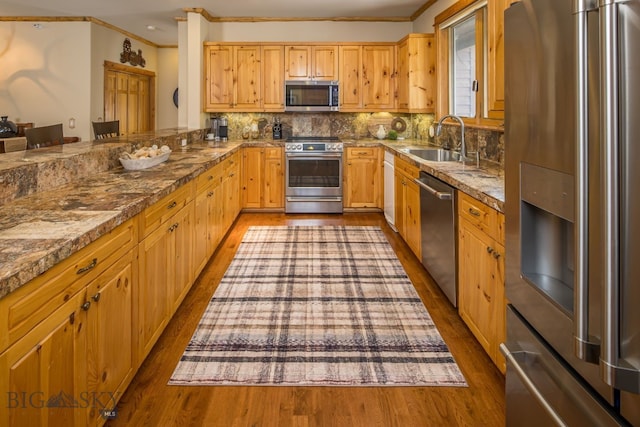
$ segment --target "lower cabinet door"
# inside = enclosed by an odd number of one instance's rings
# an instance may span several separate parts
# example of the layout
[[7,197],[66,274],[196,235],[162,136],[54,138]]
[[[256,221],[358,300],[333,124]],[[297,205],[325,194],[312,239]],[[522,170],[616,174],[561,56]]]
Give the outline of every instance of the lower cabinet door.
[[80,292],[8,349],[0,355],[0,392],[3,400],[0,406],[0,425],[5,426],[53,427],[86,426],[91,396],[87,394],[86,371],[86,312],[80,308],[84,299],[84,292]]

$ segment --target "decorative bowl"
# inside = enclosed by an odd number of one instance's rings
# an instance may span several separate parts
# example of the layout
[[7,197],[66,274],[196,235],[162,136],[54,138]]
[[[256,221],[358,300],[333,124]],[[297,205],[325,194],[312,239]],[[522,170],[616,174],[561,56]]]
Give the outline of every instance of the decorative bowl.
[[141,158],[127,159],[121,158],[119,159],[121,163],[126,170],[140,170],[149,168],[157,165],[167,161],[171,153],[170,151],[153,157]]

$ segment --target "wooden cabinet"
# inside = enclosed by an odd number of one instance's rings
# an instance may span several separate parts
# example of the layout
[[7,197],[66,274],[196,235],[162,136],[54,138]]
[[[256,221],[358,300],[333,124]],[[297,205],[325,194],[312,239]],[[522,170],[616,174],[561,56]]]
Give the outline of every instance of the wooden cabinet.
[[194,206],[191,201],[193,188],[192,183],[188,183],[144,211],[140,216],[140,232],[144,238],[139,245],[139,259],[138,263],[139,273],[137,301],[138,323],[138,354],[140,360],[144,359],[161,334],[169,319],[186,294],[193,280],[194,264],[193,252],[194,216]]
[[114,392],[123,392],[133,377],[136,367],[133,331],[133,300],[135,251],[130,251],[88,286],[86,296],[81,308],[87,312],[87,348],[85,356],[87,360],[87,390],[95,396],[100,396],[99,404],[89,406],[89,419],[91,424],[98,425],[104,422],[103,410],[112,410],[116,404]]
[[462,192],[458,192],[459,265],[458,269],[459,295],[459,311],[460,315],[479,342],[500,370],[504,373],[506,368],[505,361],[497,346],[505,340],[504,254],[504,215],[500,213]]
[[311,45],[307,45],[285,46],[285,80],[304,80],[308,79],[327,80],[338,80],[338,47],[334,45],[324,45],[315,44]]
[[[1,333],[0,364],[0,392],[7,399],[5,405],[0,405],[0,425],[59,426],[83,426],[104,422],[101,411],[112,409],[133,375],[134,364],[132,328],[134,275],[135,243],[137,239],[135,221],[129,220],[115,229],[14,292],[0,300]],[[103,399],[92,399],[99,394]],[[102,392],[111,393],[107,397]]]
[[339,48],[339,71],[340,93],[340,107],[341,111],[362,111],[362,45],[341,45]]
[[222,231],[221,231],[223,237],[231,226],[240,212],[242,203],[240,175],[241,175],[241,163],[240,152],[238,151],[225,160],[223,164],[222,191],[223,202],[221,216]]
[[395,225],[399,233],[417,257],[421,260],[421,234],[420,211],[420,193],[419,186],[413,180],[419,177],[419,168],[396,156],[394,169],[395,179]]
[[511,2],[507,0],[496,0],[487,3],[487,11],[488,53],[488,118],[497,119],[504,119],[504,16],[504,12]]
[[284,47],[281,45],[262,45],[262,107],[264,111],[283,111],[284,107]]
[[433,34],[410,34],[399,42],[397,52],[397,110],[402,112],[421,113],[431,113],[435,111],[435,96],[436,92],[435,61],[435,42]]
[[203,269],[222,238],[222,208],[224,201],[222,197],[222,189],[221,185],[222,181],[223,166],[220,162],[198,177],[196,181],[196,195],[194,209],[195,213],[194,232],[194,262],[195,270],[194,277],[197,277]]
[[271,209],[279,209],[284,207],[284,175],[283,171],[284,167],[283,151],[282,147],[247,147],[243,149],[242,168],[242,190],[243,208],[254,209],[268,208]]
[[235,110],[240,111],[258,111],[262,109],[261,101],[262,91],[261,84],[262,80],[261,75],[261,48],[260,44],[235,45],[205,44],[205,81],[204,86],[205,98],[204,102],[205,111],[210,112]]
[[362,101],[363,109],[367,111],[387,111],[395,109],[395,45],[364,45],[362,51]]
[[382,151],[379,147],[347,147],[345,156],[344,181],[344,208],[382,208]]

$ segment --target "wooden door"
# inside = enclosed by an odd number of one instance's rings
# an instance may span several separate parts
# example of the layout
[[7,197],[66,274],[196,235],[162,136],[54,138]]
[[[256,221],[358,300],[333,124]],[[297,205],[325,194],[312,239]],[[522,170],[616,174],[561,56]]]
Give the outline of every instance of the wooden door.
[[118,120],[120,134],[128,134],[152,131],[155,127],[155,73],[145,70],[105,61],[104,104],[104,121]]
[[263,195],[263,208],[284,208],[284,151],[282,147],[276,148],[265,148],[265,159]]
[[243,207],[248,208],[258,208],[262,207],[262,194],[264,166],[264,149],[260,147],[248,147],[243,149],[242,172],[242,183]]
[[311,46],[285,46],[285,79],[292,80],[308,79],[312,77],[311,65],[312,58],[311,55]]
[[135,259],[133,251],[129,251],[91,283],[87,290],[87,301],[90,305],[87,311],[88,317],[87,355],[88,367],[87,372],[88,390],[98,397],[90,409],[90,419],[94,423],[99,423],[103,418],[103,411],[115,409],[117,398],[134,374],[134,354],[132,330],[133,320],[133,264]]
[[85,296],[85,292],[79,292],[61,307],[0,355],[0,389],[4,402],[0,407],[0,425],[5,426],[63,427],[74,426],[78,427],[87,425],[88,409],[86,405],[80,407],[81,393],[87,391],[86,378],[86,312],[80,308]]
[[342,111],[358,110],[362,108],[362,49],[361,45],[355,45],[353,46],[340,46],[339,51],[339,57],[340,71],[339,75],[340,89],[340,107]]
[[171,246],[169,252],[171,258],[168,263],[173,269],[174,278],[172,282],[170,315],[172,315],[184,298],[193,280],[194,262],[193,251],[194,219],[194,203],[190,203],[174,215],[168,222],[168,228],[171,235]]
[[313,46],[312,51],[312,67],[311,72],[312,78],[319,80],[338,80],[338,50],[337,46]]
[[418,259],[421,259],[421,229],[420,206],[420,190],[418,185],[413,180],[413,178],[407,178],[405,189],[405,201],[406,205],[405,224],[406,235],[405,239]]
[[233,106],[233,47],[224,45],[207,45],[205,53],[205,109],[208,111],[225,111]]
[[284,107],[284,46],[262,46],[262,106],[265,111],[283,111]]
[[488,21],[488,92],[488,110],[487,114],[489,118],[500,119],[504,119],[504,12],[511,2],[507,0],[495,0],[488,3],[487,7]]
[[363,78],[363,108],[371,111],[393,109],[395,102],[395,81],[394,77],[395,57],[395,47],[385,45],[365,46],[363,48],[363,66],[362,70]]
[[147,355],[159,337],[167,321],[169,311],[170,291],[174,286],[174,277],[173,266],[168,265],[171,248],[171,240],[166,221],[161,226],[146,237],[139,245],[139,264],[138,299],[136,303],[136,309],[138,313],[138,355],[137,360],[143,360]]
[[261,108],[260,96],[262,91],[261,82],[261,47],[258,45],[234,46],[234,70],[235,74],[234,93],[234,108],[240,110],[257,110]]
[[373,208],[379,205],[381,183],[379,182],[381,173],[377,148],[361,148],[351,147],[347,149],[346,162],[345,202],[345,207],[356,208]]
[[459,226],[459,264],[464,267],[459,269],[459,311],[460,315],[487,353],[492,357],[494,356],[493,345],[495,334],[496,321],[495,314],[496,297],[495,282],[495,261],[487,250],[492,246],[484,234],[465,220],[461,220]]

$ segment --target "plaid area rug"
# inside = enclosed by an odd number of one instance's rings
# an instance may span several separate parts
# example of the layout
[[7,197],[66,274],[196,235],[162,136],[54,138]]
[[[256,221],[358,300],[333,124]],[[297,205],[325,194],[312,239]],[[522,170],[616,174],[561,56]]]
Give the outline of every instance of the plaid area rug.
[[465,380],[384,234],[378,227],[352,226],[280,226],[249,228],[169,382],[175,385],[357,385],[466,386]]

